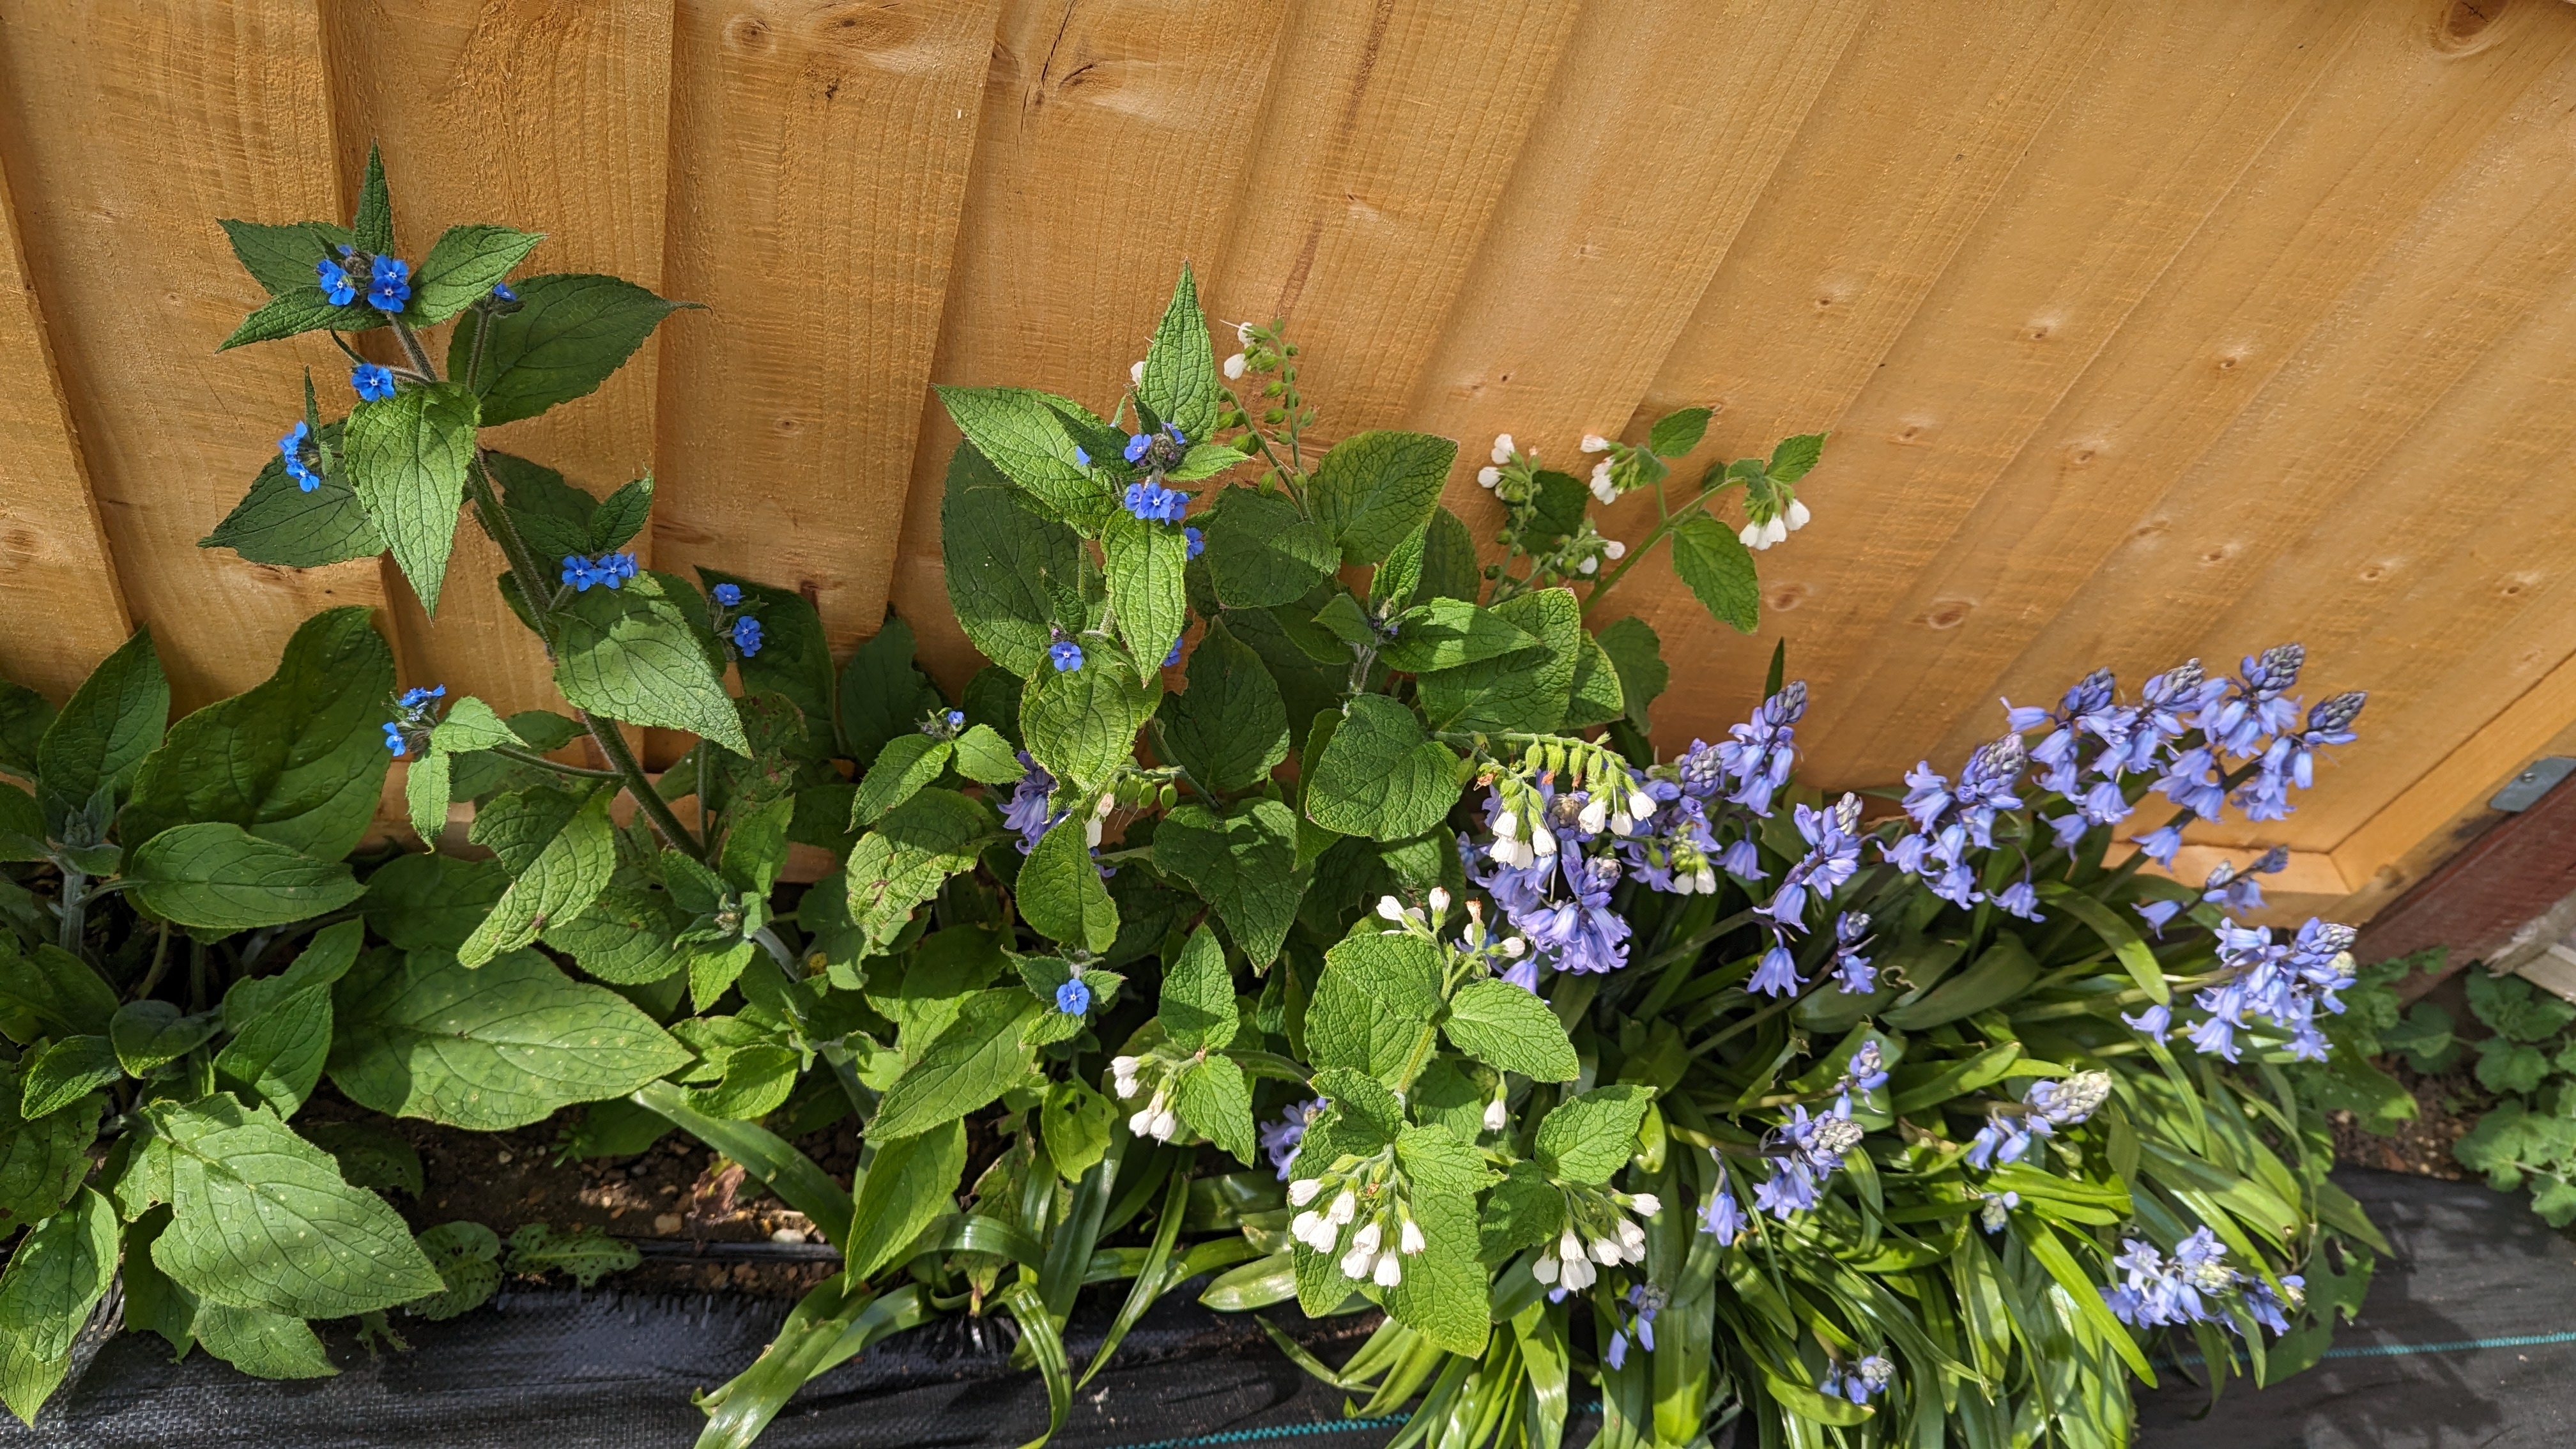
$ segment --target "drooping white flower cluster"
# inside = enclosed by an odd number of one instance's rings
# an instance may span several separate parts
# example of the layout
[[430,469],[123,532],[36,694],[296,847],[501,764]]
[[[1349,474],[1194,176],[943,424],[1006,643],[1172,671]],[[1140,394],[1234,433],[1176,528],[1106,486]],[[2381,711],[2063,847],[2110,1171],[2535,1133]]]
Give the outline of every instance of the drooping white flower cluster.
[[1291,1222],[1291,1237],[1320,1253],[1339,1255],[1339,1268],[1348,1277],[1391,1289],[1403,1279],[1403,1260],[1423,1252],[1427,1244],[1423,1232],[1398,1190],[1390,1153],[1344,1165],[1320,1175],[1291,1182],[1288,1195],[1291,1204],[1302,1209]]
[[1598,1187],[1564,1186],[1566,1221],[1557,1238],[1531,1268],[1537,1281],[1570,1291],[1580,1291],[1597,1281],[1600,1268],[1644,1262],[1646,1237],[1638,1218],[1652,1219],[1661,1213],[1661,1199],[1650,1193],[1631,1194]]
[[[1169,1141],[1178,1130],[1179,1122],[1171,1103],[1168,1079],[1157,1083],[1144,1106],[1130,1116],[1129,1125],[1132,1134],[1139,1137],[1150,1137],[1157,1141]],[[1111,1064],[1114,1088],[1121,1101],[1132,1101],[1144,1091],[1140,1074],[1154,1068],[1154,1059],[1121,1054],[1113,1058]]]

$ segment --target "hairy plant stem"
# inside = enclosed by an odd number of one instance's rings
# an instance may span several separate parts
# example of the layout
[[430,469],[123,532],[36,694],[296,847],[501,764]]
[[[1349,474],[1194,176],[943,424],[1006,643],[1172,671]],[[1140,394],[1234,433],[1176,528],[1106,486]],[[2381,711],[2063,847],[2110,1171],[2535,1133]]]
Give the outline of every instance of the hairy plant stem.
[[[1583,612],[1587,619],[1612,588],[1685,521],[1699,514],[1701,505],[1730,488],[1738,486],[1738,480],[1729,479],[1704,489],[1679,508],[1665,512],[1648,534],[1629,549],[1627,556],[1611,571],[1595,583],[1584,601]],[[1660,508],[1662,501],[1659,489],[1658,502]]]
[[503,745],[490,747],[492,753],[517,762],[574,777],[601,779],[625,779],[621,772],[612,768],[597,768],[567,764],[525,749]]
[[86,873],[67,865],[61,865],[62,893],[57,909],[59,914],[58,945],[63,951],[79,957],[84,936],[89,877]]

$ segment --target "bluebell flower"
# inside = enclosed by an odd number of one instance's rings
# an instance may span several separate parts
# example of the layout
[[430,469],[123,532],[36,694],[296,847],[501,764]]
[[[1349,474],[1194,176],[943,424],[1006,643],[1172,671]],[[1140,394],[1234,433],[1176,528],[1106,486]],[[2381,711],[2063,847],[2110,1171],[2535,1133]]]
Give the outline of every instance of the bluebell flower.
[[1990,1115],[1986,1123],[1972,1139],[1964,1160],[1981,1170],[2018,1161],[2032,1146],[2036,1134],[2031,1130],[2028,1117],[2010,1119]]
[[1078,974],[1059,984],[1055,992],[1055,1006],[1057,1011],[1068,1016],[1080,1017],[1086,1015],[1092,1002],[1091,988]]
[[2138,846],[2141,852],[2169,869],[2181,846],[2181,833],[2179,827],[2169,824],[2140,837],[2133,837],[2132,842]]
[[2112,1081],[2106,1072],[2089,1070],[2073,1073],[2062,1079],[2039,1079],[2024,1090],[2024,1100],[2036,1122],[2053,1128],[2078,1125],[2084,1122],[2108,1100]]
[[[1865,1093],[1883,1088],[1890,1079],[1879,1043],[1875,1039],[1863,1042],[1848,1060],[1845,1076],[1840,1086],[1846,1093],[1855,1090]],[[1861,929],[1865,931],[1868,917],[1860,916]]]
[[1777,1169],[1770,1179],[1756,1187],[1756,1207],[1784,1221],[1796,1213],[1814,1208],[1822,1182],[1842,1165],[1844,1154],[1858,1145],[1864,1134],[1859,1124],[1851,1120],[1848,1095],[1830,1111],[1811,1117],[1804,1105],[1792,1106],[1792,1119],[1767,1134],[1765,1153],[1774,1159]]
[[366,296],[368,304],[381,312],[394,313],[402,311],[411,294],[409,264],[394,257],[378,256],[372,260],[369,286]]
[[346,306],[355,300],[358,288],[343,265],[326,258],[316,262],[317,282],[326,293],[328,301],[335,306]]
[[2161,899],[2155,901],[2133,904],[2132,909],[2147,921],[2155,935],[2160,939],[2164,926],[2183,909],[2183,903],[2175,900]]
[[1024,855],[1030,853],[1040,838],[1068,812],[1050,810],[1056,782],[1053,776],[1024,749],[1016,753],[1025,774],[1016,785],[1004,812],[1005,826],[1021,834],[1018,850]]
[[393,722],[387,722],[382,726],[386,739],[386,744],[392,755],[399,757],[407,754],[407,745],[402,726]]
[[1605,973],[1625,966],[1630,926],[1611,906],[1610,895],[1622,872],[1619,862],[1610,856],[1562,857],[1562,872],[1570,897],[1531,914],[1532,920],[1513,919],[1555,969],[1578,973]]
[[1931,769],[1926,759],[1904,776],[1909,789],[1902,801],[1902,808],[1915,821],[1918,831],[1927,833],[1933,831],[1954,802],[1948,778]]
[[760,651],[763,643],[763,630],[759,620],[749,616],[741,616],[734,622],[730,636],[735,648],[746,658],[754,656]]
[[2028,878],[2013,882],[1993,897],[1994,903],[2005,912],[2021,919],[2036,921],[2046,919],[2038,908],[2036,890]]
[[1828,901],[1859,869],[1862,838],[1859,833],[1860,801],[1848,792],[1832,806],[1821,810],[1798,804],[1793,809],[1793,824],[1811,850],[1788,870],[1770,901],[1755,909],[1781,927],[1802,931],[1807,900],[1811,893],[1819,902]]
[[1715,1235],[1721,1247],[1729,1246],[1750,1226],[1750,1217],[1730,1188],[1727,1170],[1722,1162],[1716,1167],[1716,1179],[1703,1206],[1700,1216],[1700,1230]]
[[2243,672],[2233,684],[2210,694],[2194,721],[2212,745],[2240,759],[2258,755],[2270,737],[2296,725],[2300,714],[2297,702],[2283,697],[2294,686],[2305,661],[2304,646],[2293,643],[2276,646],[2243,661]]
[[1201,556],[1205,550],[1204,538],[1200,529],[1194,526],[1190,526],[1183,529],[1186,547],[1185,559],[1193,560]]
[[2113,1266],[2125,1271],[2126,1282],[2101,1290],[2108,1306],[2122,1322],[2147,1328],[2185,1325],[2211,1321],[2218,1316],[2203,1297],[2232,1289],[2239,1276],[2224,1263],[2225,1250],[2209,1227],[2201,1226],[2177,1246],[2169,1262],[2146,1240],[2123,1239],[2124,1252],[2113,1259]]
[[1653,1324],[1666,1300],[1664,1290],[1643,1284],[1634,1284],[1615,1306],[1622,1324],[1614,1332],[1605,1355],[1613,1371],[1623,1368],[1628,1344],[1632,1335],[1638,1345],[1650,1353],[1655,1350]]
[[718,605],[730,608],[740,604],[743,596],[739,586],[732,583],[719,583],[712,590],[712,598]]
[[2134,1016],[2123,1014],[2121,1019],[2135,1030],[2152,1040],[2163,1041],[2170,1029],[2172,1014],[2169,1005],[2157,1003],[2151,1005],[2144,1011]]
[[1745,988],[1751,994],[1785,996],[1796,994],[1805,984],[1797,972],[1795,958],[1783,941],[1776,940],[1764,954]]
[[1761,868],[1759,847],[1750,836],[1737,838],[1726,846],[1719,856],[1719,867],[1741,881],[1752,882],[1767,879],[1767,873]]
[[2289,1332],[2290,1326],[2284,1311],[2297,1312],[2303,1305],[2303,1275],[2282,1275],[2278,1280],[2287,1297],[2275,1293],[2270,1285],[2259,1278],[2252,1278],[2245,1282],[2242,1302],[2248,1313],[2256,1322],[2277,1335]]
[[[1807,687],[1803,681],[1794,681],[1764,701],[1747,722],[1729,727],[1730,741],[1717,747],[1715,761],[1734,786],[1727,799],[1767,818],[1772,795],[1787,782],[1796,761],[1795,727],[1807,704]],[[1688,790],[1695,775],[1686,767],[1683,782]]]
[[2008,1212],[2020,1205],[2018,1193],[2010,1190],[2000,1193],[1981,1193],[1979,1199],[1981,1204],[1980,1215],[1982,1229],[1990,1235],[2001,1231],[2008,1223]]
[[1258,1130],[1259,1146],[1275,1168],[1280,1182],[1289,1180],[1302,1139],[1313,1121],[1321,1115],[1327,1105],[1324,1099],[1317,1098],[1289,1106],[1279,1121],[1262,1125]]
[[1847,1370],[1839,1364],[1829,1365],[1819,1380],[1818,1391],[1828,1397],[1840,1396],[1855,1404],[1866,1404],[1872,1396],[1884,1390],[1893,1381],[1894,1369],[1892,1362],[1882,1356],[1872,1355],[1864,1358]]
[[1049,646],[1047,659],[1056,672],[1062,673],[1078,671],[1083,667],[1085,655],[1080,646],[1071,640],[1058,639]]
[[1955,787],[1958,821],[1966,826],[1971,839],[1981,848],[1992,848],[1992,824],[2000,811],[2019,808],[2023,801],[2014,793],[2026,763],[2027,753],[2019,734],[2007,734],[1974,750]]
[[396,392],[395,376],[389,367],[373,364],[360,363],[353,368],[351,378],[353,388],[363,400],[382,401],[391,399]]
[[504,302],[515,302],[519,300],[518,294],[505,282],[498,282],[492,287],[490,295],[495,299]]

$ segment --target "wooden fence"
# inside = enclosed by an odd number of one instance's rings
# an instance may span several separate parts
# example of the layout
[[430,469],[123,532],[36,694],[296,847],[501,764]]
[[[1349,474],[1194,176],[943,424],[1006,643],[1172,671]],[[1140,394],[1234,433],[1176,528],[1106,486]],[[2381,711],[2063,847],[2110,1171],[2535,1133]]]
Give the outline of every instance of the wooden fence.
[[[2291,819],[2205,839],[2293,846],[2292,901],[2365,913],[2425,870],[2528,756],[2576,743],[2576,492],[2576,6],[2522,0],[714,0],[0,0],[0,672],[59,694],[137,621],[151,624],[187,704],[254,683],[296,621],[326,603],[382,603],[410,680],[440,679],[517,707],[550,698],[539,659],[487,586],[456,587],[433,628],[388,568],[274,569],[198,548],[293,416],[299,370],[338,374],[324,344],[211,350],[257,296],[213,222],[345,215],[369,138],[381,139],[411,254],[451,222],[488,219],[549,232],[541,269],[605,269],[701,303],[595,399],[511,428],[513,443],[600,491],[651,468],[661,483],[651,563],[719,566],[803,587],[846,649],[899,608],[952,682],[970,663],[943,602],[935,501],[952,433],[926,384],[1022,381],[1105,403],[1117,391],[1183,258],[1196,262],[1216,316],[1287,319],[1328,434],[1394,423],[1482,441],[1506,429],[1553,461],[1679,404],[1717,403],[1709,460],[1818,428],[1836,436],[1805,489],[1816,524],[1763,559],[1768,610],[1758,638],[1722,632],[1660,571],[1631,592],[1678,667],[1658,738],[1675,747],[1742,712],[1779,637],[1813,690],[1807,775],[1826,784],[1880,783],[1995,731],[1997,694],[2039,699],[2098,662],[2137,677],[2195,652],[2217,664],[2286,637],[2309,644],[2313,691],[2370,687],[2364,732]],[[497,567],[468,529],[460,578]],[[1450,501],[1484,518],[1464,463]]]

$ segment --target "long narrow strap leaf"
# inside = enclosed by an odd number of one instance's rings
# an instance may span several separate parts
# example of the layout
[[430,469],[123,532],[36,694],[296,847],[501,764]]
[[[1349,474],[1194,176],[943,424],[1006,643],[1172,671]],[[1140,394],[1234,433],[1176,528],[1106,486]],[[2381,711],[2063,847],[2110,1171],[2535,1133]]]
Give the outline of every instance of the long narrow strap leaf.
[[821,1370],[814,1366],[848,1325],[872,1305],[864,1291],[854,1293],[845,1275],[836,1274],[810,1291],[801,1299],[755,1363],[699,1402],[710,1418],[697,1443],[697,1449],[746,1449],[800,1388]]
[[1083,1387],[1103,1368],[1124,1336],[1161,1294],[1190,1189],[1186,1159],[1174,1168],[1164,1197],[1156,1235],[1126,1299],[1095,1354],[1075,1387]]
[[992,1217],[979,1214],[967,1214],[955,1219],[939,1240],[938,1249],[945,1252],[964,1251],[992,1253],[1035,1271],[1043,1260],[1044,1251],[1036,1240],[1017,1226]]
[[633,1093],[630,1100],[665,1118],[740,1165],[774,1195],[812,1220],[836,1249],[846,1248],[853,1213],[852,1196],[810,1159],[779,1136],[751,1123],[709,1117],[689,1107],[679,1089],[666,1082],[653,1082]]
[[1100,1161],[1087,1170],[1075,1186],[1066,1215],[1049,1239],[1043,1263],[1033,1265],[1039,1274],[1038,1291],[1050,1312],[1060,1317],[1070,1312],[1075,1296],[1086,1279],[1111,1198],[1119,1183],[1131,1139],[1124,1119],[1113,1117],[1109,1145]]
[[1020,1449],[1040,1449],[1065,1423],[1069,1416],[1073,1387],[1069,1363],[1057,1323],[1049,1314],[1034,1282],[1024,1277],[1000,1293],[993,1300],[1010,1313],[1019,1326],[1046,1384],[1051,1418],[1046,1432]]

